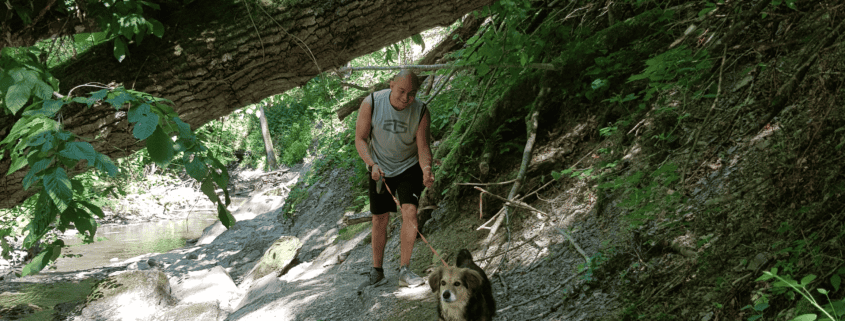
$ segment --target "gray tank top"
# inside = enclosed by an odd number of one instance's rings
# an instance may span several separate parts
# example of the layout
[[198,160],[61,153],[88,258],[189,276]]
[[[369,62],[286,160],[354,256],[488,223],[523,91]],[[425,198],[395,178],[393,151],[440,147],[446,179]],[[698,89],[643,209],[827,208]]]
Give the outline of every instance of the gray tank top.
[[418,162],[418,151],[416,143],[416,133],[427,106],[418,100],[399,112],[389,102],[390,88],[373,93],[370,98],[373,106],[369,146],[369,153],[388,178],[397,176]]

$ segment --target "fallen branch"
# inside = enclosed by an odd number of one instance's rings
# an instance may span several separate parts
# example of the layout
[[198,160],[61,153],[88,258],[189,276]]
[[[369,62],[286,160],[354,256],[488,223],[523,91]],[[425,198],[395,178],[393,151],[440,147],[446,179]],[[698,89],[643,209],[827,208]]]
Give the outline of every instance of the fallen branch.
[[480,262],[486,260],[499,256],[509,251],[511,251],[519,248],[526,244],[527,244],[531,243],[539,234],[538,232],[538,234],[526,240],[522,243],[514,247],[508,249],[482,258],[476,259],[474,260]]
[[482,192],[490,195],[500,200],[504,201],[506,205],[517,207],[533,211],[544,216],[548,219],[550,215],[527,204],[523,202],[516,199],[511,200],[505,199],[505,198],[489,192],[480,187],[476,186],[474,188]]
[[531,302],[535,301],[541,298],[546,297],[552,294],[557,291],[565,285],[574,278],[578,276],[588,270],[586,267],[579,272],[571,276],[562,282],[555,288],[547,292],[534,297],[519,303],[511,305],[507,307],[497,310],[497,313],[500,313],[518,306],[524,305]]
[[579,253],[585,258],[587,265],[589,265],[591,261],[589,257],[587,256],[585,252],[575,241],[564,228],[558,228],[559,232],[564,235],[564,237],[568,239]]
[[[421,71],[447,69],[471,69],[477,66],[473,65],[435,64],[430,65],[410,65],[388,66],[373,66],[351,67],[346,67],[338,68],[336,72],[340,73],[352,71],[375,70],[401,70],[403,69]],[[552,63],[531,63],[523,66],[521,65],[512,65],[508,64],[500,65],[491,65],[490,68],[524,68],[548,70],[558,70]]]
[[351,83],[341,82],[340,85],[349,87],[369,92],[370,88],[365,87],[357,85]]
[[[514,203],[510,201],[515,199],[525,177],[525,173],[530,162],[534,143],[536,140],[536,132],[538,125],[538,119],[539,115],[538,106],[542,105],[550,90],[549,88],[545,88],[540,91],[537,97],[530,120],[526,121],[527,124],[528,138],[524,149],[522,162],[516,180],[513,185],[506,201],[506,206]],[[490,242],[497,231],[503,219],[509,219],[509,208],[505,208],[505,213],[497,219],[490,231],[486,240],[486,244]],[[534,209],[527,204],[520,202],[536,212],[543,213],[538,210]],[[547,221],[550,217],[548,214],[544,213]],[[496,195],[486,192],[496,197],[502,199]],[[474,188],[484,191],[478,187]]]
[[516,179],[512,179],[514,180],[510,180],[502,182],[484,183],[455,183],[455,185],[475,186],[482,186],[499,185],[503,185],[512,183],[516,181]]

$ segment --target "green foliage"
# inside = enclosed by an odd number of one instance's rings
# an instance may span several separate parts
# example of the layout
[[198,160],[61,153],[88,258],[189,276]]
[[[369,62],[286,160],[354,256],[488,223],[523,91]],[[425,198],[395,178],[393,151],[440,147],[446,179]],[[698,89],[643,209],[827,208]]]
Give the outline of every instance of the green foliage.
[[[829,303],[825,305],[821,305],[811,292],[810,286],[818,277],[812,274],[807,275],[799,281],[794,280],[788,275],[778,275],[778,269],[774,268],[769,271],[764,271],[762,276],[754,281],[768,281],[775,278],[777,281],[771,284],[773,290],[791,290],[799,294],[811,304],[817,311],[822,313],[825,318],[819,319],[830,321],[841,320],[845,313],[845,299],[831,300],[830,293],[839,291],[841,284],[842,276],[845,276],[845,268],[840,268],[831,276],[830,282],[835,291],[829,291],[823,288],[816,288],[817,292],[825,296]],[[807,313],[794,318],[793,321],[817,320],[818,315],[814,313]],[[762,309],[755,308],[756,311],[760,311],[769,305],[765,305]]]
[[669,189],[679,178],[677,171],[677,165],[673,163],[667,163],[647,176],[641,171],[637,171],[631,175],[624,177],[620,177],[599,185],[599,189],[607,189],[611,191],[622,189],[627,197],[618,205],[631,211],[624,217],[629,223],[629,228],[634,229],[638,228],[657,216],[664,209],[669,213],[674,213],[677,205],[682,203],[683,199],[680,193],[676,193]]
[[145,36],[154,35],[161,38],[164,32],[164,26],[157,20],[144,16],[144,7],[159,10],[159,5],[147,1],[125,0],[111,0],[97,1],[89,0],[88,8],[107,38],[113,38],[114,46],[114,56],[118,61],[122,61],[127,56],[129,51],[128,46],[133,39],[136,45],[140,45]]
[[[223,204],[230,203],[226,188],[229,179],[226,168],[210,154],[185,123],[179,119],[167,100],[121,87],[102,88],[85,96],[54,99],[54,92],[58,91],[58,82],[47,70],[47,66],[38,59],[35,49],[27,48],[4,48],[0,56],[0,113],[15,116],[17,120],[0,144],[0,159],[8,152],[12,164],[6,176],[30,166],[23,180],[23,188],[35,187],[40,189],[33,198],[35,202],[22,209],[32,213],[26,228],[25,248],[32,246],[53,228],[64,231],[73,224],[87,242],[93,241],[97,225],[94,216],[104,217],[100,205],[90,202],[91,176],[69,177],[68,171],[82,161],[105,176],[115,177],[119,171],[110,158],[98,152],[85,139],[63,129],[56,117],[64,105],[75,103],[91,106],[99,103],[112,105],[117,111],[127,112],[129,122],[133,125],[133,137],[146,141],[149,159],[165,167],[180,153],[184,163],[189,164],[187,173],[214,191],[215,185],[224,189],[225,200],[218,199],[216,194],[207,195],[218,204],[219,216],[227,227],[234,223],[234,219]],[[130,1],[117,3],[106,1],[102,5],[111,6],[121,14],[132,17],[111,16],[121,25],[120,35],[134,34],[139,43],[146,29],[139,26],[140,22],[153,24],[147,31],[156,33],[155,23],[142,21],[137,15],[141,5]],[[24,274],[36,273],[59,256],[62,245],[54,242],[24,269]],[[0,236],[10,235],[19,231],[16,223],[0,227]],[[136,8],[123,8],[134,3]],[[8,247],[4,245],[4,253],[8,253]],[[113,23],[111,31],[117,30]],[[176,135],[175,143],[170,137]]]
[[[628,82],[640,80],[648,80],[651,88],[645,91],[644,100],[650,100],[657,91],[666,89],[672,86],[679,86],[688,88],[698,83],[705,75],[701,70],[709,70],[712,66],[712,62],[709,58],[706,50],[700,50],[695,52],[683,45],[676,48],[663,52],[647,60],[646,61],[647,68],[641,73],[629,77]],[[709,98],[713,96],[706,95],[702,98]],[[702,96],[698,94],[695,96]]]

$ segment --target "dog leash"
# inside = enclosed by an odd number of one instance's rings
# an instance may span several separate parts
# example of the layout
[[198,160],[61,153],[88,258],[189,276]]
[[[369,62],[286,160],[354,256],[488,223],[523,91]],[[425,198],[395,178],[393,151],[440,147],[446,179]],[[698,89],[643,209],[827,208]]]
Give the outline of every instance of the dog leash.
[[[448,264],[446,262],[439,254],[430,244],[421,232],[420,232],[415,224],[412,224],[416,232],[420,235],[422,239],[428,246],[435,256],[437,256],[443,264],[444,266],[448,267]],[[383,183],[388,192],[396,204],[399,208],[401,214],[401,206],[397,198],[393,194],[391,190],[387,184],[383,176],[380,179]]]

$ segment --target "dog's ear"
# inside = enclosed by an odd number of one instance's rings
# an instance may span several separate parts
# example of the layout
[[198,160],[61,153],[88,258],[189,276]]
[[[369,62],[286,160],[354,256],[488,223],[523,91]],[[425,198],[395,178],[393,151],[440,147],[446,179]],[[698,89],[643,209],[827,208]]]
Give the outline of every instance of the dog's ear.
[[471,269],[465,269],[462,274],[463,278],[463,281],[466,285],[468,289],[476,289],[480,288],[483,282],[483,278],[480,273]]
[[434,292],[435,293],[439,291],[440,283],[444,269],[443,267],[439,267],[430,274],[428,279],[429,285],[433,293]]
[[461,249],[458,254],[456,258],[456,266],[458,267],[465,268],[469,267],[474,264],[472,256],[470,252],[466,249]]

